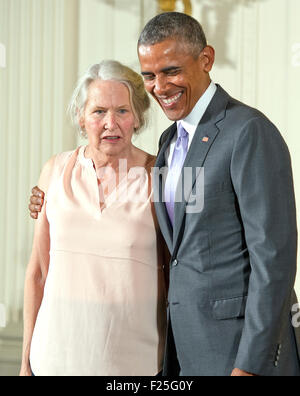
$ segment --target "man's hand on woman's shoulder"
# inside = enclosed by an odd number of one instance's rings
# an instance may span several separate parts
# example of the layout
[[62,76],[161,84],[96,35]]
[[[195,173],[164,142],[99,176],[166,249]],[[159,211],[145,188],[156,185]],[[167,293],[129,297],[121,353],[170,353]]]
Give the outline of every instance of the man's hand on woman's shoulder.
[[42,207],[44,202],[44,192],[41,190],[36,186],[32,189],[32,194],[30,198],[29,208],[30,212],[30,216],[34,219],[37,219],[38,217],[38,213],[41,212]]
[[44,203],[45,195],[47,192],[51,178],[52,173],[54,166],[56,156],[53,156],[47,161],[42,170],[39,181],[38,186],[35,186],[32,190],[32,194],[30,198],[29,209],[30,215],[33,219],[37,219],[39,212],[41,212]]

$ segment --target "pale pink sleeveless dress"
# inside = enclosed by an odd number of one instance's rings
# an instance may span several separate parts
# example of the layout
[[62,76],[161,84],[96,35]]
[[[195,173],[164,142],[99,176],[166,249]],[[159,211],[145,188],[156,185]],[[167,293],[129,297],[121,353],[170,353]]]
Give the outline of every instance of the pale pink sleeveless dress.
[[114,192],[105,202],[105,208],[100,210],[97,178],[92,160],[84,157],[84,146],[72,152],[62,153],[57,156],[51,183],[46,198],[46,213],[50,229],[50,264],[42,303],[37,319],[31,345],[30,361],[32,370],[35,375],[55,376],[64,375],[79,376],[83,375],[98,376],[156,375],[162,368],[166,319],[166,301],[163,271],[160,261],[161,249],[160,236],[151,201],[152,193],[150,175],[146,172],[136,179],[129,179],[125,186],[121,181],[116,192],[127,189],[127,199],[117,199]]

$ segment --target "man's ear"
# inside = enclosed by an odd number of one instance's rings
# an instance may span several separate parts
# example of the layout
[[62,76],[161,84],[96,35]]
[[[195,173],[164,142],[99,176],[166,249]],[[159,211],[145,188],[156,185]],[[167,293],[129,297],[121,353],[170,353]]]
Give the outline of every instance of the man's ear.
[[204,71],[208,73],[211,71],[215,60],[215,52],[214,48],[210,46],[206,46],[202,51],[200,55],[202,64],[203,70]]

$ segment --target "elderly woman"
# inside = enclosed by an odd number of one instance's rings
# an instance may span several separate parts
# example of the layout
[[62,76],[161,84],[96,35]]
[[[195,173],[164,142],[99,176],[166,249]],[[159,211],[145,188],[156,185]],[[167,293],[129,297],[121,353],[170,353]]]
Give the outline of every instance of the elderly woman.
[[162,258],[164,249],[152,205],[152,194],[150,170],[154,163],[154,157],[132,145],[132,137],[144,126],[146,110],[151,106],[141,77],[130,69],[115,61],[105,61],[91,67],[79,82],[75,90],[70,107],[72,117],[88,139],[88,145],[55,156],[46,163],[40,177],[39,188],[45,192],[45,203],[36,224],[32,253],[26,275],[24,309],[24,342],[21,375],[99,375],[103,376],[132,375],[156,375],[162,368],[165,331],[166,301]]

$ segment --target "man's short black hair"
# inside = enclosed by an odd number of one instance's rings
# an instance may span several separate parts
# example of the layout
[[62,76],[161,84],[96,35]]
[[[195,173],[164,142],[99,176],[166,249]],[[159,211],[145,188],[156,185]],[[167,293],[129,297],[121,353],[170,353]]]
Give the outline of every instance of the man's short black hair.
[[168,39],[177,39],[190,47],[192,55],[197,58],[202,50],[207,46],[207,42],[205,34],[199,22],[194,18],[183,13],[175,12],[168,12],[157,15],[148,22],[142,32],[138,41],[138,47],[143,46],[147,46],[156,44]]

